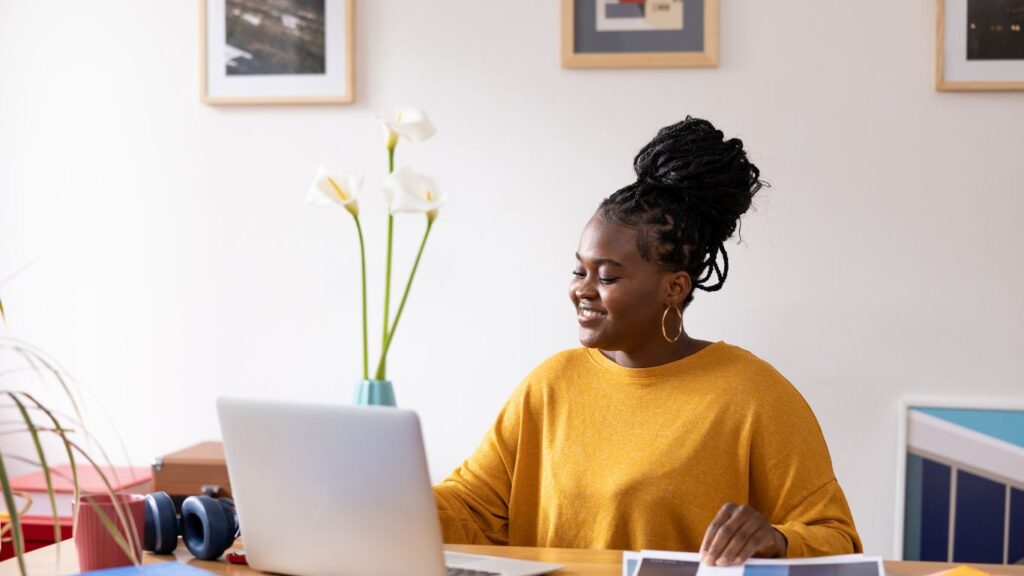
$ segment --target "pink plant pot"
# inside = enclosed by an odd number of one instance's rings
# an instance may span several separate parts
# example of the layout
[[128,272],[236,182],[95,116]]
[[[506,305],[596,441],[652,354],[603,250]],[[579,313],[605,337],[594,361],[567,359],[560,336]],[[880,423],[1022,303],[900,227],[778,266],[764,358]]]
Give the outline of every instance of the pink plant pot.
[[[115,505],[109,494],[82,494],[78,513],[78,521],[74,531],[74,539],[79,559],[79,568],[82,572],[134,564],[133,559],[127,555],[104,524],[97,509],[102,510],[124,540],[135,552],[135,559],[142,560],[142,544],[145,515],[145,497],[138,494],[115,494],[119,503],[127,525],[119,519]],[[128,537],[133,531],[135,536]]]

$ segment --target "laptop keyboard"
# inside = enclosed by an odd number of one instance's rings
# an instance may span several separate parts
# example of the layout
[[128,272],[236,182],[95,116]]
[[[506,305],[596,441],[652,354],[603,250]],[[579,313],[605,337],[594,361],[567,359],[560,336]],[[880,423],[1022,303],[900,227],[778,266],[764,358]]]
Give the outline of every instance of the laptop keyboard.
[[485,571],[472,570],[464,568],[447,567],[447,576],[500,576],[500,573]]

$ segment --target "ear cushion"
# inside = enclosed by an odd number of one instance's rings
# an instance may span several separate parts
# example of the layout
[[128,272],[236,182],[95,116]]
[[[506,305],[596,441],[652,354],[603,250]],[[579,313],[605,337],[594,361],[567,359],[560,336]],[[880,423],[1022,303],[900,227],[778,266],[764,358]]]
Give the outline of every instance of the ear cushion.
[[178,521],[172,498],[165,492],[159,492],[145,496],[145,513],[143,549],[159,554],[171,554],[176,549],[178,541]]
[[226,497],[219,497],[217,500],[223,509],[228,520],[228,527],[229,531],[232,536],[232,543],[240,532],[237,512],[233,500]]
[[203,560],[213,560],[219,558],[233,542],[236,531],[234,518],[229,519],[229,515],[219,501],[207,496],[193,496],[186,499],[182,507],[182,532],[185,543],[192,555]]

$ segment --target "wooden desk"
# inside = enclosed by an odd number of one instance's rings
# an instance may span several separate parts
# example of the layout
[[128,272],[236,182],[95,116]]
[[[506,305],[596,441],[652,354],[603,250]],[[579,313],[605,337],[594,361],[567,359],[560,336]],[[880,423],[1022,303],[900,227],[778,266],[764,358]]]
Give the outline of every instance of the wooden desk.
[[[491,555],[564,564],[566,568],[554,574],[558,576],[622,576],[621,551],[559,549],[489,546],[447,545],[446,550],[470,553]],[[67,540],[62,543],[33,551],[26,555],[27,567],[30,574],[46,575],[57,574],[72,574],[77,572],[77,554],[72,540]],[[259,574],[245,566],[230,565],[224,562],[208,562],[195,560],[181,544],[173,557],[144,553],[145,564],[172,561],[184,562],[214,573],[235,576]],[[922,576],[953,567],[955,564],[920,562],[903,562],[885,561],[885,568],[888,576]],[[993,575],[1006,576],[1024,576],[1024,566],[1018,565],[1011,566],[975,564],[971,566]],[[12,559],[0,564],[0,576],[12,576],[18,574],[18,564]],[[57,570],[56,559],[56,549],[59,545],[61,552],[61,568]]]

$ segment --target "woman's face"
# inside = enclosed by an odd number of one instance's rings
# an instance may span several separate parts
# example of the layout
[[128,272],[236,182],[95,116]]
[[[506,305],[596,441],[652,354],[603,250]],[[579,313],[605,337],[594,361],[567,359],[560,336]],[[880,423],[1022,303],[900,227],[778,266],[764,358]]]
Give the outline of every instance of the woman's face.
[[597,213],[584,228],[577,253],[569,294],[577,313],[580,343],[587,347],[611,351],[633,352],[657,342],[666,343],[661,332],[662,314],[669,303],[680,304],[689,289],[688,274],[666,272],[654,264],[643,259],[638,248],[636,230],[605,220]]

